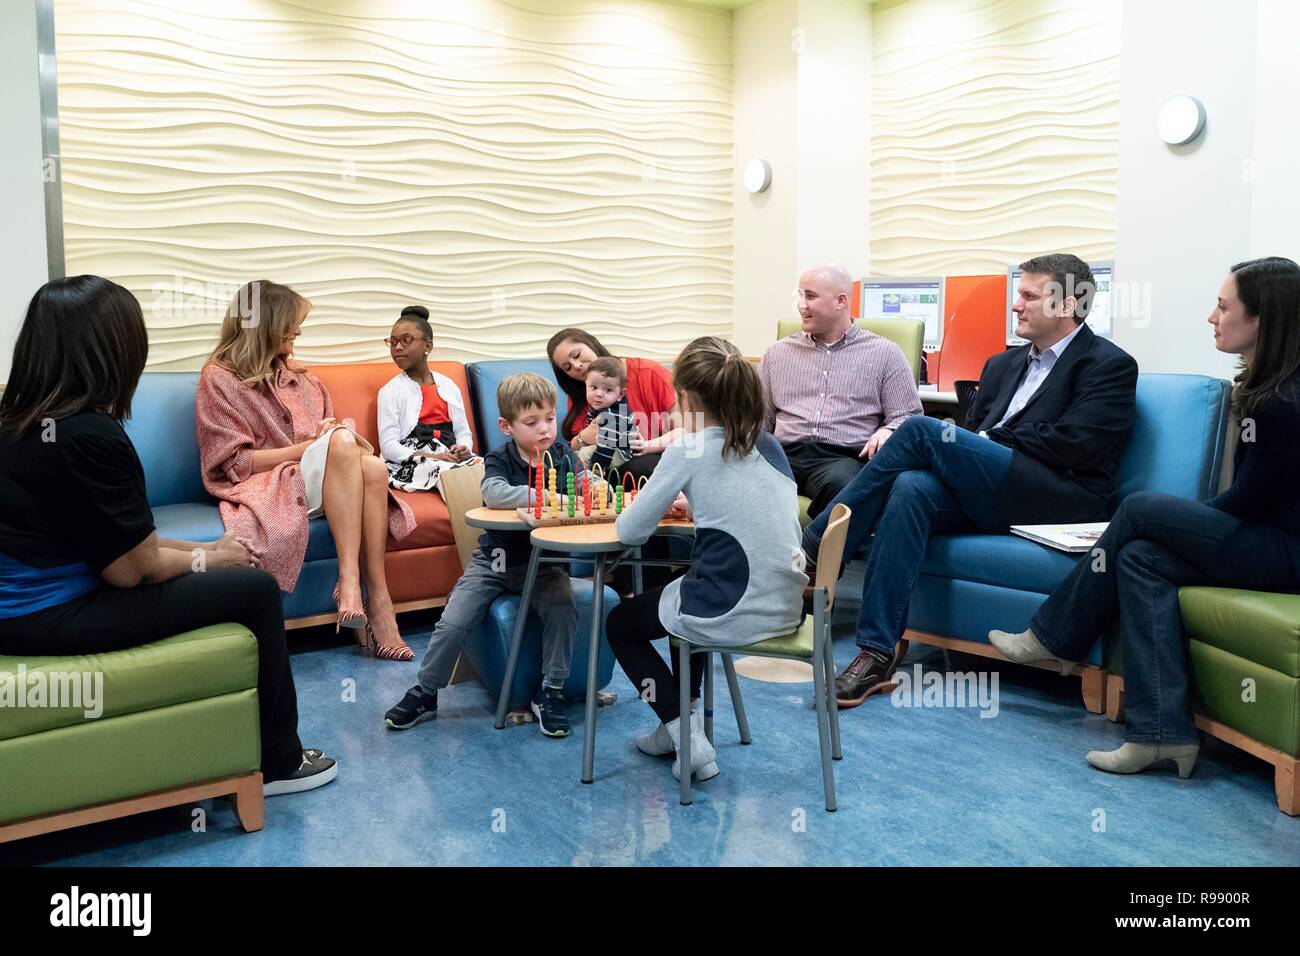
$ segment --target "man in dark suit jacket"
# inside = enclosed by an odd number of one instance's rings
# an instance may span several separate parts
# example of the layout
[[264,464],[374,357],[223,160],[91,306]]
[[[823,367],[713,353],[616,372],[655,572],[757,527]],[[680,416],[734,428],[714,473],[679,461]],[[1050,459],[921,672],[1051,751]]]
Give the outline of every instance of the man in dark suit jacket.
[[1115,506],[1114,474],[1134,424],[1137,365],[1131,356],[1084,325],[1095,287],[1088,264],[1073,255],[1054,253],[1024,262],[1016,303],[1017,334],[1029,343],[988,359],[966,424],[979,434],[921,415],[905,421],[804,533],[804,551],[813,563],[834,505],[842,502],[853,510],[844,554],[851,557],[874,531],[856,634],[860,654],[835,680],[839,707],[857,706],[887,682],[907,651],[902,639],[911,591],[932,534],[1005,531],[1012,524],[1059,523],[1107,520]]

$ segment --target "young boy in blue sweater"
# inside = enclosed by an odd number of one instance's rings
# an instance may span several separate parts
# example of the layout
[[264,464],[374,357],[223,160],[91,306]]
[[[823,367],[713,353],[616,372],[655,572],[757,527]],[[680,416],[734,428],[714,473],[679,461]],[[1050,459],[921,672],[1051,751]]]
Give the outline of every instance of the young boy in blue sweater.
[[[388,728],[402,731],[436,716],[438,690],[448,685],[458,654],[495,599],[504,592],[521,593],[531,551],[528,531],[484,531],[471,561],[451,593],[419,667],[418,682],[384,717]],[[556,391],[546,379],[534,374],[517,374],[504,379],[498,389],[499,428],[512,439],[484,457],[483,501],[488,508],[512,509],[529,505],[528,464],[548,452],[560,477],[576,470],[573,452],[563,440],[556,441]],[[563,737],[569,733],[567,705],[562,689],[569,672],[578,617],[566,564],[541,564],[537,570],[531,604],[543,624],[543,682],[531,705],[544,736]]]

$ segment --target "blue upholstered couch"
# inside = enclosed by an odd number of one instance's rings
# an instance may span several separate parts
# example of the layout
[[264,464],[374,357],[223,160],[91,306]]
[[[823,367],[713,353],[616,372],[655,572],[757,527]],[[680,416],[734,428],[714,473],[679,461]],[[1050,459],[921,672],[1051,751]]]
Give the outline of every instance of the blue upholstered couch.
[[[140,457],[146,476],[149,499],[159,537],[199,541],[216,540],[224,531],[217,504],[203,489],[195,431],[194,406],[198,372],[144,374],[137,390],[126,429]],[[312,519],[305,562],[295,591],[283,595],[285,617],[291,626],[334,611],[331,592],[337,577],[337,558],[332,536],[325,518]],[[491,695],[497,695],[519,600],[505,595],[496,602],[465,652]],[[477,421],[490,423],[488,428],[479,427],[486,451],[505,440],[496,427],[495,389],[501,377],[520,371],[541,371],[553,380],[548,362],[506,361],[481,363],[488,373],[476,375],[473,364],[466,369],[470,394],[466,396]],[[574,592],[579,611],[579,627],[567,691],[572,697],[584,694],[592,590],[590,580],[575,579]],[[528,624],[511,697],[513,707],[527,702],[540,678],[540,623],[534,614]],[[433,606],[444,602],[455,576],[434,575],[427,594],[415,595],[420,601],[396,601],[400,612],[404,605]],[[599,671],[601,687],[613,677],[614,654],[602,639]],[[360,425],[364,416],[373,416],[373,405],[366,411],[339,406],[336,395],[336,415],[355,417],[363,431],[377,427]],[[444,547],[454,550],[450,541],[444,546],[410,549],[404,557],[422,559],[410,550],[432,554]],[[618,603],[617,593],[606,587],[605,612]],[[372,373],[386,378],[392,372],[377,367]]]
[[499,416],[496,401],[496,391],[501,382],[511,374],[532,373],[543,377],[555,387],[558,399],[557,408],[558,419],[561,423],[567,408],[567,398],[560,389],[550,362],[545,359],[530,360],[491,360],[472,363],[466,366],[473,414],[484,454],[501,446],[509,439],[500,430],[497,423]]
[[[911,599],[906,638],[914,642],[932,644],[992,657],[1000,656],[986,641],[989,629],[1019,630],[1027,626],[1034,612],[1079,558],[1012,535],[938,535],[931,542]],[[1136,491],[1156,491],[1204,501],[1217,492],[1225,448],[1229,384],[1223,380],[1189,374],[1140,374],[1137,383],[1137,421],[1118,473],[1118,500]],[[1082,672],[1084,698],[1090,712],[1101,713],[1105,708],[1105,677],[1101,634]]]
[[[225,533],[216,502],[203,488],[195,430],[194,405],[198,372],[145,373],[133,399],[131,416],[125,428],[139,455],[146,475],[147,490],[159,537],[203,542],[215,540]],[[326,613],[333,609],[331,593],[337,574],[337,563],[332,536],[324,519],[311,520],[304,569],[295,592],[283,594],[286,620]]]

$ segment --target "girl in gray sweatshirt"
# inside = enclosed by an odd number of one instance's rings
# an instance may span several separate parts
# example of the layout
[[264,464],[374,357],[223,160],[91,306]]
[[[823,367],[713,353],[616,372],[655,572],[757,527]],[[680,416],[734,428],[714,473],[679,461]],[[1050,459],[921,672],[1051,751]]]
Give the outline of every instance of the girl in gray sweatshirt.
[[[665,451],[650,480],[614,524],[620,541],[632,546],[645,543],[670,507],[690,512],[696,529],[689,571],[663,587],[626,599],[609,613],[606,635],[621,666],[661,720],[659,727],[636,741],[639,749],[652,756],[676,751],[682,732],[691,732],[692,770],[699,781],[717,775],[716,754],[704,734],[701,716],[693,711],[690,729],[680,728],[678,684],[673,671],[650,643],[671,635],[729,646],[741,646],[795,631],[802,621],[803,591],[809,579],[804,573],[795,482],[781,445],[762,428],[763,392],[755,370],[730,341],[708,336],[690,343],[674,363],[674,379],[686,431]],[[692,700],[698,697],[703,674],[703,657],[692,658]],[[674,762],[673,773],[680,778],[681,766]]]

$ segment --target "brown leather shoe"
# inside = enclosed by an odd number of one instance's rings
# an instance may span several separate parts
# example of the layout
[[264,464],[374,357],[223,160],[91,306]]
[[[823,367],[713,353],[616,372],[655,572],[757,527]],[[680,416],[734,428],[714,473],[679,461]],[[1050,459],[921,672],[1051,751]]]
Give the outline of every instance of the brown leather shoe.
[[835,678],[836,702],[839,708],[844,709],[858,706],[875,693],[890,690],[894,687],[891,679],[897,667],[907,653],[908,642],[900,639],[891,656],[870,648],[860,648],[858,656]]

